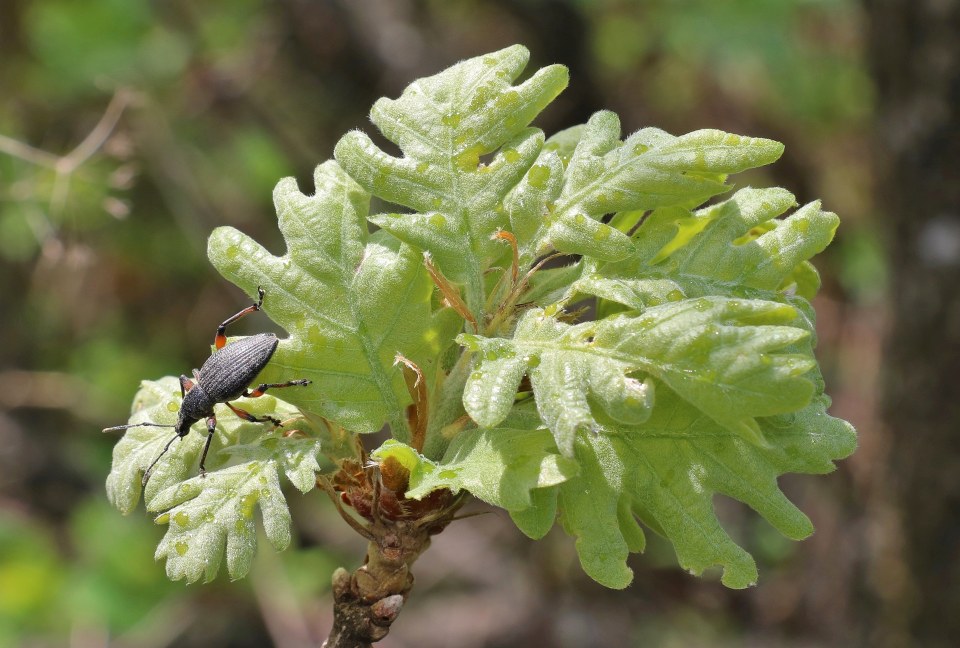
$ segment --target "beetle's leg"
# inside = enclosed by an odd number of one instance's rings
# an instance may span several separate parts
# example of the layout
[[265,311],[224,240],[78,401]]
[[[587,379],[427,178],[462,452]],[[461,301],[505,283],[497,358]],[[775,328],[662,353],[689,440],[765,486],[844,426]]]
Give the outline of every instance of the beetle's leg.
[[299,379],[297,380],[293,380],[282,383],[262,384],[258,385],[256,389],[252,391],[247,390],[241,395],[245,397],[252,398],[261,396],[269,389],[274,389],[295,386],[305,386],[311,384],[312,381],[308,379]]
[[230,324],[253,312],[261,310],[264,297],[264,290],[258,286],[258,301],[252,305],[238,312],[221,323],[218,327],[215,339],[215,345],[218,350],[226,344],[225,328]]
[[273,417],[268,416],[258,417],[248,412],[233,405],[232,403],[227,402],[223,403],[228,407],[239,417],[250,422],[269,422],[278,427],[282,422]]
[[186,392],[190,391],[194,386],[195,382],[186,376],[182,374],[179,379],[180,386],[181,390],[181,398],[185,397]]
[[204,478],[206,473],[205,468],[205,460],[209,450],[215,432],[217,421],[215,416],[211,416],[206,419],[206,423],[208,432],[203,451],[201,455],[199,467],[200,476]]

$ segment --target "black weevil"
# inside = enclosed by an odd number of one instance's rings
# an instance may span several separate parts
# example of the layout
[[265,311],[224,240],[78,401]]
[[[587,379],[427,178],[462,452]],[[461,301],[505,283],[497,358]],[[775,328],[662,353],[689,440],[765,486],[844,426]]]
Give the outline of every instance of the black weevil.
[[169,449],[174,441],[187,435],[193,424],[206,417],[208,434],[200,460],[200,475],[205,476],[204,464],[216,427],[215,404],[224,403],[239,417],[252,422],[269,422],[279,426],[280,421],[270,416],[258,417],[228,402],[239,397],[259,397],[269,389],[309,385],[311,381],[306,379],[293,380],[282,383],[261,383],[252,392],[247,389],[273,356],[279,340],[274,333],[262,333],[247,337],[227,345],[225,331],[228,325],[253,312],[261,310],[265,292],[258,286],[258,301],[227,319],[218,326],[215,338],[216,351],[207,359],[199,370],[193,369],[193,380],[181,374],[180,383],[182,399],[176,424],[139,423],[106,428],[104,432],[123,430],[133,427],[145,426],[174,428],[177,432],[143,474],[142,485],[146,484],[156,464]]

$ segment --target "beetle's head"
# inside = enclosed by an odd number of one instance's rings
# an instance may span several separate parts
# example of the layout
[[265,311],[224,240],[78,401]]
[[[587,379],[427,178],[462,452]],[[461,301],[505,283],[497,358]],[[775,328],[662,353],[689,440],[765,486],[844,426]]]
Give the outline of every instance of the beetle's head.
[[181,408],[178,414],[178,419],[175,428],[176,433],[178,436],[183,437],[187,435],[192,425],[200,419],[192,417]]

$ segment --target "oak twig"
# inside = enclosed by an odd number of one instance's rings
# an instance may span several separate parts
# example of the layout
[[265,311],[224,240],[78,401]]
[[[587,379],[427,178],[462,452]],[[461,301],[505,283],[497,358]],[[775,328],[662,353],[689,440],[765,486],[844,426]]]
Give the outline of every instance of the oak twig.
[[[333,573],[334,621],[330,634],[322,648],[369,648],[388,634],[391,625],[399,614],[414,583],[411,567],[418,557],[429,547],[431,536],[443,530],[454,518],[464,499],[444,490],[419,501],[405,499],[401,491],[395,491],[388,485],[399,480],[405,490],[406,478],[392,474],[392,481],[382,481],[377,470],[372,484],[366,477],[370,471],[353,472],[347,469],[347,474],[333,481],[351,485],[343,492],[346,499],[369,524],[362,525],[339,506],[340,498],[335,499],[342,514],[352,519],[358,532],[369,540],[364,564],[352,573],[340,567]],[[337,495],[334,486],[324,479],[322,485],[332,498]]]

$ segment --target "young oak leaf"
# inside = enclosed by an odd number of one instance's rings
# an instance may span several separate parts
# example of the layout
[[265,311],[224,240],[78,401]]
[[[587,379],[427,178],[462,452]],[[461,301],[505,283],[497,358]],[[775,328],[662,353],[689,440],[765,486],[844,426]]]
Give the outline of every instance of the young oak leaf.
[[810,203],[783,219],[776,218],[795,205],[794,195],[782,189],[745,189],[739,191],[726,201],[694,212],[681,208],[657,209],[643,221],[634,237],[635,251],[630,257],[615,263],[591,263],[570,293],[588,293],[640,310],[657,304],[706,295],[720,295],[791,301],[790,291],[805,299],[811,299],[819,287],[819,277],[808,259],[825,249],[832,239],[839,221],[835,214],[821,210],[819,202]]
[[[156,465],[143,493],[148,511],[163,511],[156,522],[170,525],[157,550],[156,558],[167,558],[167,574],[171,579],[210,580],[216,576],[225,550],[229,574],[234,578],[245,576],[256,547],[256,533],[252,509],[259,502],[268,539],[279,550],[285,548],[290,538],[289,512],[278,482],[281,471],[302,493],[313,488],[320,467],[317,459],[322,440],[305,434],[313,431],[295,407],[269,396],[241,401],[243,408],[257,415],[271,415],[301,430],[302,435],[284,436],[270,425],[243,421],[222,404],[216,407],[218,422],[206,463],[208,469],[205,477],[198,476],[198,460],[208,433],[203,422],[197,423],[186,437],[176,440]],[[125,514],[131,512],[139,500],[142,476],[173,436],[170,429],[150,427],[130,428],[115,447],[113,465],[107,480],[108,499]],[[145,381],[135,399],[131,423],[144,422],[173,423],[181,402],[178,379],[166,377],[158,381]],[[246,460],[239,465],[227,465],[234,457]]]
[[166,573],[171,580],[210,581],[216,576],[225,553],[228,571],[232,579],[241,578],[247,574],[256,550],[255,506],[260,505],[266,537],[277,551],[287,548],[291,538],[289,509],[279,485],[278,462],[274,460],[260,460],[236,465],[168,487],[151,501],[148,511],[164,511],[154,520],[159,524],[168,524],[168,530],[158,546],[155,559],[166,559]]
[[768,444],[763,447],[747,443],[668,390],[661,394],[651,419],[640,426],[622,426],[606,430],[607,434],[580,436],[575,453],[582,472],[559,486],[560,519],[567,532],[577,537],[577,547],[584,570],[601,584],[616,588],[625,587],[633,577],[624,560],[643,543],[637,536],[636,518],[673,543],[680,565],[697,576],[711,566],[723,566],[722,582],[730,588],[744,588],[757,582],[757,568],[751,556],[731,539],[717,519],[713,505],[713,494],[722,494],[746,503],[785,536],[799,541],[813,532],[811,521],[788,500],[777,485],[777,476],[787,473],[821,474],[833,470],[833,461],[847,457],[855,448],[855,432],[849,424],[825,413],[830,401],[821,392],[801,411],[756,419]]
[[433,316],[431,302],[433,287],[417,252],[387,236],[369,235],[365,219],[370,196],[332,161],[315,169],[316,194],[305,196],[290,177],[280,182],[273,193],[280,224],[288,249],[285,255],[275,257],[250,238],[231,227],[218,227],[210,237],[208,251],[212,263],[224,276],[251,294],[261,285],[266,293],[262,309],[289,333],[260,377],[265,383],[295,378],[311,379],[311,386],[287,390],[283,396],[305,411],[333,420],[348,430],[364,433],[378,431],[386,421],[401,439],[408,433],[404,410],[410,399],[400,368],[393,363],[398,352],[417,363],[428,376],[432,368],[454,322],[448,308]]
[[623,231],[599,221],[604,215],[671,206],[692,207],[730,188],[724,182],[728,174],[769,163],[780,157],[783,145],[770,140],[737,136],[715,130],[699,130],[677,138],[656,128],[644,128],[620,142],[620,121],[613,112],[602,111],[593,115],[584,127],[564,131],[547,141],[540,156],[505,202],[513,230],[517,236],[523,259],[528,261],[545,252],[550,245],[563,252],[582,255],[605,261],[617,261],[634,253],[631,240]]
[[[111,469],[106,481],[106,491],[110,503],[126,515],[135,509],[140,500],[143,474],[162,451],[173,435],[173,428],[135,427],[127,430],[114,447]],[[129,424],[149,422],[172,426],[176,421],[181,399],[179,381],[171,376],[156,381],[144,380],[134,398]],[[164,486],[184,480],[196,473],[207,427],[198,423],[191,433],[174,443],[156,468],[147,489],[154,495],[158,490],[157,482]],[[215,437],[211,446],[211,455],[216,455],[216,445],[223,442]]]
[[575,455],[580,468],[580,475],[570,480],[570,487],[558,487],[557,507],[560,513],[560,523],[568,534],[576,538],[575,545],[583,569],[593,579],[605,586],[616,589],[625,588],[632,580],[632,572],[624,563],[632,548],[626,538],[640,538],[632,547],[635,552],[643,551],[645,544],[643,534],[629,510],[630,498],[624,487],[624,473],[628,469],[609,445],[609,440],[605,436],[584,435],[575,441]]
[[519,529],[530,538],[536,540],[542,539],[552,528],[556,520],[559,490],[557,486],[534,489],[530,491],[531,505],[525,509],[509,511],[511,518]]
[[454,438],[441,462],[434,462],[424,457],[405,444],[389,440],[371,454],[374,461],[382,461],[390,457],[400,462],[411,474],[406,497],[421,499],[434,490],[447,489],[455,493],[465,490],[483,501],[510,511],[521,511],[532,507],[531,494],[534,490],[556,485],[578,473],[578,466],[573,460],[559,455],[550,432],[545,429],[515,429],[504,427],[493,429],[473,429],[461,432]]
[[[529,53],[523,46],[514,46],[484,56],[466,60],[434,76],[413,82],[397,100],[382,98],[372,107],[371,118],[384,135],[404,152],[402,159],[389,155],[377,147],[366,134],[356,131],[346,135],[336,144],[335,159],[369,191],[387,201],[413,209],[415,213],[372,216],[371,221],[402,240],[430,253],[439,270],[451,281],[465,286],[466,305],[476,314],[483,312],[483,273],[493,261],[504,256],[504,246],[490,237],[508,223],[502,208],[503,198],[528,170],[543,146],[543,133],[527,124],[566,87],[568,76],[564,66],[555,65],[543,68],[522,84],[512,85],[529,60]],[[480,157],[497,151],[490,163],[481,163]]]
[[464,390],[464,408],[480,426],[495,427],[509,412],[522,377],[529,374],[540,415],[554,434],[562,454],[572,456],[577,431],[598,429],[602,423],[639,424],[648,418],[653,407],[654,379],[661,382],[722,426],[753,443],[765,443],[754,418],[797,410],[809,402],[815,386],[803,375],[816,366],[808,346],[809,331],[793,325],[798,315],[792,306],[766,301],[706,297],[652,307],[639,316],[618,315],[577,325],[568,325],[538,309],[529,310],[521,319],[512,339],[461,335],[457,340],[478,354],[478,364]]
[[[199,467],[199,458],[206,440],[207,432],[205,421],[200,421],[193,426],[190,434],[173,442],[169,449],[157,463],[145,488],[141,487],[143,474],[174,436],[173,428],[137,427],[128,429],[114,447],[111,471],[105,483],[109,501],[125,515],[136,509],[142,490],[148,507],[157,493],[166,488],[196,475]],[[170,425],[175,423],[182,398],[178,379],[168,376],[156,381],[144,380],[134,399],[129,424],[148,422]],[[227,460],[227,455],[220,453],[242,438],[258,439],[270,431],[263,423],[250,423],[240,419],[224,405],[216,405],[215,410],[218,425],[206,460],[207,470],[215,470]],[[254,399],[240,399],[241,407],[259,416],[269,415],[284,421],[297,421],[300,427],[313,434],[314,428],[302,419],[297,408],[269,395]]]
[[[529,490],[530,505],[525,508],[508,510],[511,518],[520,530],[531,539],[542,539],[553,526],[556,521],[559,484],[579,474],[581,466],[575,461],[561,455],[557,462],[562,460],[570,463],[568,478],[554,485],[541,485]],[[552,436],[550,430],[543,430],[543,422],[533,399],[526,398],[518,401],[505,420],[499,425],[497,429],[523,429],[528,430],[539,429],[541,434],[545,432]],[[551,452],[555,454],[558,452],[554,441],[550,448]]]

